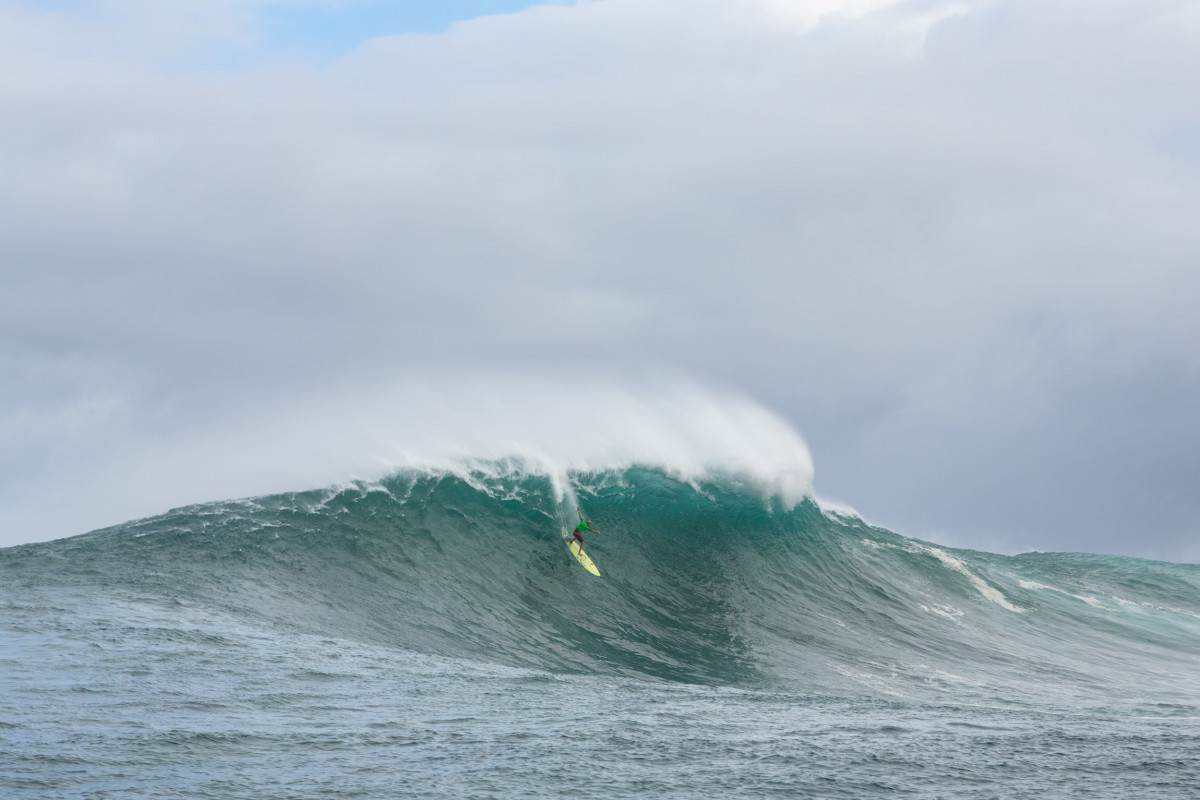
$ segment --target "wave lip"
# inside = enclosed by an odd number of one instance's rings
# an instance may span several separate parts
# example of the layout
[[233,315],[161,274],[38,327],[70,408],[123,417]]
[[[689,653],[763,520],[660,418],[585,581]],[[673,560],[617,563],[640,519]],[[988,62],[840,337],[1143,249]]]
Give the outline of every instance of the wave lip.
[[489,382],[491,392],[472,394],[466,386],[444,385],[416,393],[406,387],[402,406],[414,411],[424,433],[404,437],[405,447],[383,459],[391,469],[408,468],[440,469],[464,475],[473,471],[518,470],[549,475],[566,491],[568,474],[616,472],[632,467],[655,468],[692,485],[708,479],[731,480],[792,507],[811,495],[814,470],[811,454],[800,434],[782,418],[741,394],[716,392],[685,381],[635,391],[613,383],[592,380],[579,387],[567,387],[558,382],[497,379]]

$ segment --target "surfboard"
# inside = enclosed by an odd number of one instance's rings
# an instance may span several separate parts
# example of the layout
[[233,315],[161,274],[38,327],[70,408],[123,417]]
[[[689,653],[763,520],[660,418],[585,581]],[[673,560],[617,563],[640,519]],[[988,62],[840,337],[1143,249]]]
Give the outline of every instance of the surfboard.
[[590,557],[581,548],[578,542],[572,536],[567,543],[568,548],[577,560],[593,575],[599,576],[600,574],[596,566]]

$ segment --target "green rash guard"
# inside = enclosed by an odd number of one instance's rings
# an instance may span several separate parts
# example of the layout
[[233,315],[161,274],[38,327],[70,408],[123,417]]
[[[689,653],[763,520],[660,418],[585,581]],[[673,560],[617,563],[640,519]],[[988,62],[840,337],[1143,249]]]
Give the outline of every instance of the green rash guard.
[[575,527],[575,532],[580,533],[590,530],[589,526],[587,521],[582,521]]

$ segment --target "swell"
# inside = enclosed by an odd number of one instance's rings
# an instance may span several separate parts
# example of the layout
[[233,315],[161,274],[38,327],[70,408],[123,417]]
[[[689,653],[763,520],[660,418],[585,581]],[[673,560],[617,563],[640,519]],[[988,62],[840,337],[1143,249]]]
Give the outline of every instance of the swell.
[[[289,632],[353,638],[407,650],[548,670],[597,673],[830,694],[950,696],[961,702],[1057,702],[1073,705],[1124,700],[1145,705],[1195,705],[1198,695],[1189,678],[1200,664],[1200,579],[1196,567],[1099,556],[1044,554],[1007,557],[936,547],[822,509],[810,499],[788,508],[725,476],[685,483],[660,470],[633,469],[572,475],[567,486],[547,476],[500,468],[456,473],[401,472],[377,483],[190,507],[72,539],[0,550],[0,573],[10,590],[59,588],[84,597],[212,609],[285,636]],[[604,577],[590,577],[568,556],[560,536],[573,515],[571,496],[576,494],[600,530],[586,541]]]

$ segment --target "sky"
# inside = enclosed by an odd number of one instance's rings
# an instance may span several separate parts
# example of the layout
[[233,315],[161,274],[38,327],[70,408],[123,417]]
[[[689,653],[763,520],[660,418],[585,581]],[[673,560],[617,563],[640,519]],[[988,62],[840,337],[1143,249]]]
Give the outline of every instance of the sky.
[[1200,48],[1200,3],[1189,0],[596,0],[568,3],[193,0],[0,1],[0,546],[67,536],[190,503],[322,485],[389,468],[422,450],[495,455],[506,448],[584,464],[621,454],[768,464],[884,527],[944,544],[1003,552],[1072,550],[1200,562]]

